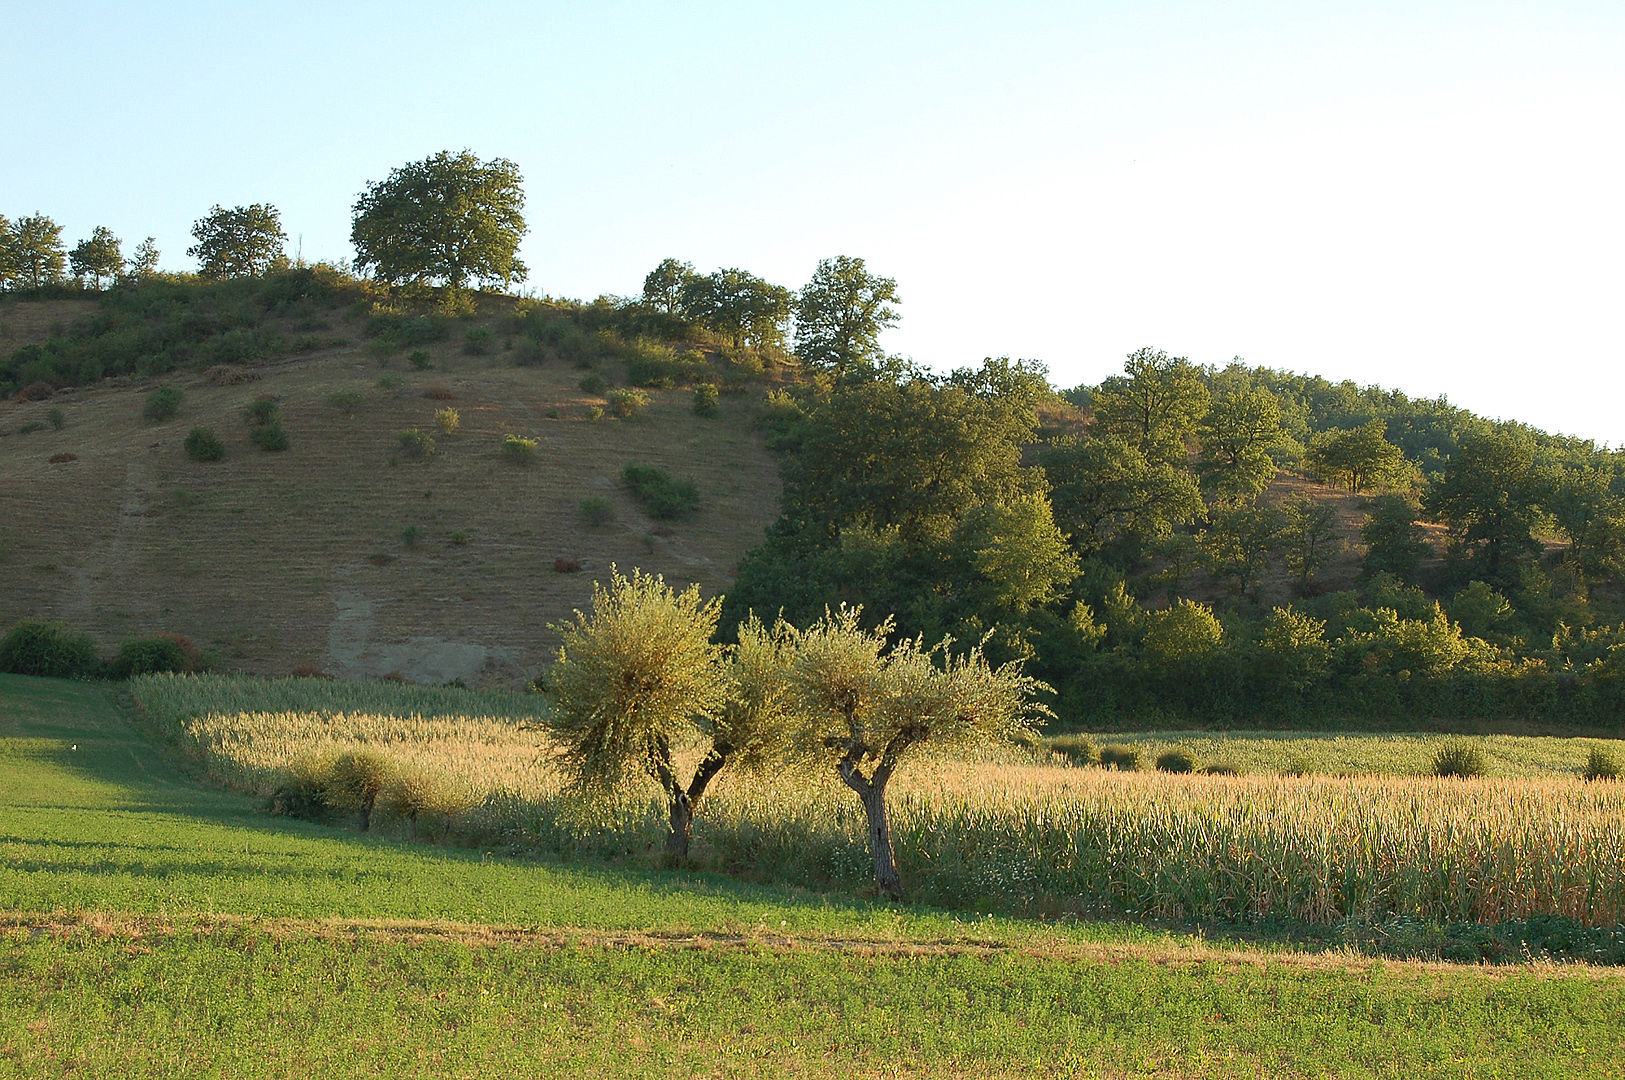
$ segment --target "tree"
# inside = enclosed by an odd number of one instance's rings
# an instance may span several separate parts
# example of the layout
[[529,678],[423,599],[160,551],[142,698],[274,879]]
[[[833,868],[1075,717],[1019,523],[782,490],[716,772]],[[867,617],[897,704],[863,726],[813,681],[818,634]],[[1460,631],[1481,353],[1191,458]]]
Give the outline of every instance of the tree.
[[896,378],[850,379],[814,396],[797,429],[798,446],[783,462],[782,512],[762,544],[747,555],[726,603],[729,621],[749,610],[785,610],[791,621],[813,619],[828,605],[844,602],[894,613],[911,633],[980,633],[1069,582],[1075,564],[1061,547],[1041,472],[1023,466],[1022,455],[1036,428],[1036,403],[1046,384],[1041,371],[1028,365],[990,359],[978,370],[963,370],[946,377],[899,367]]
[[1287,436],[1282,427],[1279,405],[1274,395],[1266,389],[1240,386],[1219,397],[1198,426],[1203,469],[1221,495],[1229,498],[1250,499],[1261,493],[1275,476],[1276,468],[1272,453],[1287,444]]
[[150,277],[156,273],[160,254],[154,237],[149,236],[136,246],[128,263],[127,275],[134,280],[143,280]]
[[1186,470],[1166,461],[1154,460],[1121,435],[1109,435],[1094,439],[1063,438],[1046,451],[1040,460],[1053,486],[1052,499],[1059,524],[1071,532],[1074,545],[1086,555],[1118,545],[1127,548],[1130,556],[1147,541],[1168,538],[1176,527],[1189,523],[1204,510],[1196,482]]
[[887,647],[893,624],[889,618],[872,630],[861,629],[858,610],[843,606],[801,631],[790,631],[794,650],[790,684],[800,724],[792,742],[805,759],[833,766],[844,783],[857,794],[863,806],[877,889],[884,898],[901,899],[904,888],[896,867],[886,800],[886,787],[900,765],[923,752],[996,746],[1034,734],[1033,724],[1049,711],[1032,699],[1048,687],[1021,672],[1019,662],[991,667],[979,647],[959,656],[949,652],[950,639],[927,650],[920,639],[905,639]]
[[1195,430],[1196,422],[1209,411],[1210,396],[1196,367],[1183,358],[1172,358],[1162,351],[1145,348],[1128,355],[1124,375],[1107,378],[1093,394],[1096,433],[1120,435],[1154,461],[1178,462],[1184,460],[1187,441]]
[[1311,475],[1324,482],[1341,484],[1356,494],[1370,486],[1394,480],[1403,475],[1405,463],[1403,452],[1385,438],[1385,423],[1381,420],[1373,420],[1353,429],[1331,429],[1312,436],[1304,461]]
[[680,317],[684,316],[683,299],[688,282],[696,276],[693,264],[666,257],[643,280],[642,301],[646,306],[669,316]]
[[1450,529],[1452,561],[1464,578],[1482,580],[1492,587],[1508,592],[1518,587],[1522,564],[1540,550],[1532,531],[1541,515],[1541,500],[1546,496],[1549,477],[1537,466],[1531,440],[1508,432],[1486,431],[1472,437],[1447,461],[1443,476],[1430,493],[1428,508]]
[[681,306],[685,315],[728,339],[735,348],[748,344],[760,348],[781,346],[790,311],[791,292],[737,268],[718,269],[710,275],[692,276],[685,281],[681,296]]
[[1159,667],[1188,668],[1191,663],[1209,657],[1223,646],[1224,638],[1223,627],[1210,606],[1181,598],[1168,608],[1149,615],[1142,647],[1148,660]]
[[73,276],[81,279],[91,277],[95,289],[100,290],[103,277],[116,278],[122,271],[125,264],[121,250],[121,241],[106,227],[96,226],[90,238],[80,242],[69,255],[69,262]]
[[4,215],[0,213],[0,292],[11,288],[16,271],[12,256],[12,240],[11,223]]
[[796,299],[796,356],[808,367],[842,376],[881,357],[877,335],[897,323],[900,315],[892,305],[899,302],[895,280],[869,274],[862,258],[842,256],[820,261],[810,282],[801,290]]
[[[696,585],[676,594],[660,577],[635,570],[629,579],[612,569],[609,585],[595,583],[591,617],[577,610],[573,621],[555,627],[564,639],[549,677],[555,704],[550,724],[563,745],[562,764],[575,789],[589,795],[606,793],[642,773],[659,785],[669,810],[668,855],[678,859],[687,857],[694,817],[713,778],[732,760],[760,765],[783,742],[785,689],[783,632],[769,633],[754,618],[742,624],[731,652],[713,643],[721,601],[701,601]],[[687,784],[678,777],[675,753],[698,740],[703,753]]]
[[1611,470],[1588,464],[1555,470],[1545,500],[1546,508],[1571,543],[1563,559],[1585,585],[1588,596],[1597,582],[1618,577],[1625,569],[1625,501],[1613,491]]
[[503,285],[525,280],[528,270],[515,254],[526,229],[522,178],[516,163],[500,157],[485,163],[466,149],[455,155],[445,151],[395,169],[383,182],[371,183],[354,205],[352,236],[358,269],[371,269],[380,279],[391,282],[442,283],[457,291],[469,278]]
[[1414,584],[1419,574],[1421,560],[1430,553],[1430,548],[1420,538],[1416,525],[1416,508],[1403,496],[1390,494],[1375,497],[1369,501],[1366,519],[1361,529],[1361,537],[1368,549],[1362,560],[1362,575],[1369,577],[1382,573],[1390,574],[1407,584]]
[[206,217],[195,222],[191,231],[197,243],[187,249],[186,254],[199,260],[202,276],[218,279],[261,276],[284,261],[283,246],[287,238],[282,229],[278,210],[270,204],[255,204],[227,209],[217,204]]
[[1282,538],[1283,556],[1288,569],[1297,575],[1300,594],[1307,590],[1316,573],[1328,563],[1333,553],[1336,513],[1334,506],[1305,497],[1299,497],[1282,503],[1285,522]]
[[61,283],[65,276],[66,257],[61,241],[61,227],[46,215],[36,214],[15,220],[11,227],[6,259],[10,270],[11,287],[15,289],[37,289]]
[[1202,533],[1200,541],[1210,572],[1216,577],[1234,577],[1240,592],[1246,595],[1256,592],[1271,555],[1279,548],[1286,523],[1285,514],[1272,507],[1239,505],[1217,508],[1211,513],[1209,528]]

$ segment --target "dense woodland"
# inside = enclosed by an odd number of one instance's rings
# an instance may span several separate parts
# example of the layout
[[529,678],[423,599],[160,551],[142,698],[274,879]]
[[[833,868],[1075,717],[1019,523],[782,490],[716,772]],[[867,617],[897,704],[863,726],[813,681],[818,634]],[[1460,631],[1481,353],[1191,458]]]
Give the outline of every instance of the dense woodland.
[[[880,350],[878,335],[899,318],[897,285],[849,257],[824,260],[808,285],[794,291],[733,268],[705,274],[669,258],[647,275],[641,295],[581,302],[465,292],[468,277],[505,287],[525,276],[512,246],[456,265],[422,264],[365,223],[394,177],[357,203],[357,266],[288,265],[274,207],[217,208],[194,229],[202,274],[163,274],[150,241],[128,262],[105,229],[68,254],[47,218],[1,221],[0,283],[17,298],[95,296],[96,314],[0,359],[0,395],[23,396],[121,375],[149,379],[179,368],[262,361],[322,346],[317,336],[297,336],[301,318],[340,307],[364,319],[365,335],[397,345],[444,338],[458,319],[502,307],[515,363],[574,363],[632,387],[697,387],[696,402],[721,392],[754,393],[784,476],[782,515],[740,567],[722,612],[724,638],[752,611],[805,624],[838,603],[862,606],[868,626],[894,615],[898,635],[984,646],[994,659],[1018,658],[1056,691],[1054,709],[1064,725],[1400,723],[1508,719],[1618,728],[1625,703],[1625,457],[1591,442],[1479,417],[1439,399],[1245,365],[1204,366],[1144,348],[1101,385],[1059,389],[1039,363],[994,359],[944,375]],[[1357,511],[1357,537],[1339,519],[1339,507]],[[1358,578],[1329,571],[1358,557]]]

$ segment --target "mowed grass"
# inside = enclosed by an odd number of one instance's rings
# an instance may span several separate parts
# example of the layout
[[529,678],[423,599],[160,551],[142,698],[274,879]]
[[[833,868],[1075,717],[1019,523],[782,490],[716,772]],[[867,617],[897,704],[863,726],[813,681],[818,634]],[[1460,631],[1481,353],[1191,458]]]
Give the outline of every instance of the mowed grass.
[[820,897],[699,874],[550,864],[379,839],[265,817],[251,800],[194,784],[120,713],[103,687],[0,676],[0,1077],[21,1076],[935,1076],[1625,1076],[1625,978],[1610,970],[1542,965],[1485,969],[1240,949],[1123,924],[1048,925]]

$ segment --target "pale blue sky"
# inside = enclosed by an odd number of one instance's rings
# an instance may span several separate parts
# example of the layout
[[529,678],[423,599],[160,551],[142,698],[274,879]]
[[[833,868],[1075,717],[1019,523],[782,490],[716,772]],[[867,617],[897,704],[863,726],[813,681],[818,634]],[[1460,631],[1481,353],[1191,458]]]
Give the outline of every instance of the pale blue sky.
[[6,4],[0,11],[6,76],[0,111],[0,214],[51,213],[72,241],[107,223],[130,244],[155,234],[169,268],[184,268],[189,224],[212,205],[272,201],[307,258],[347,258],[350,208],[365,183],[441,148],[515,159],[528,179],[530,287],[561,296],[631,293],[662,256],[746,268],[791,287],[806,281],[818,257],[852,253],[899,280],[905,318],[884,344],[943,369],[1000,353],[1045,360],[1060,385],[1099,380],[1142,344],[1216,364],[1231,358],[1439,394],[1486,413],[1625,444],[1625,208],[1625,3],[613,4]]

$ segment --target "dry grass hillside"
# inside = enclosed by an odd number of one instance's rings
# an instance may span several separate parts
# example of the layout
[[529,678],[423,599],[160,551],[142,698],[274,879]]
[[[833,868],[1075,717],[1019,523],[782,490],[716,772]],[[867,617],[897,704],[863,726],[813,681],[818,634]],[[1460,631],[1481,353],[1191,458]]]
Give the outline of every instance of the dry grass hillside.
[[[353,340],[291,361],[216,377],[180,371],[164,378],[186,394],[179,417],[158,425],[142,420],[143,401],[156,382],[61,392],[47,401],[0,402],[0,626],[28,617],[60,619],[92,633],[107,648],[132,635],[173,631],[217,652],[227,667],[266,673],[311,668],[350,678],[400,674],[416,681],[512,684],[536,673],[557,640],[546,627],[590,600],[592,580],[633,564],[713,594],[726,588],[736,564],[777,512],[778,470],[752,423],[759,391],[723,399],[717,419],[693,416],[691,391],[651,391],[651,406],[633,419],[587,418],[598,399],[577,389],[583,372],[561,363],[515,368],[497,338],[492,356],[465,356],[456,341],[430,347],[432,369],[418,371],[396,356],[386,369],[362,349],[354,327],[334,325]],[[700,509],[682,520],[656,523],[622,490],[619,473],[629,461],[652,465],[698,482]],[[251,444],[243,407],[264,394],[278,398],[291,445],[284,453],[265,453]],[[12,347],[77,313],[13,304],[0,317]],[[207,465],[190,460],[181,444],[193,425],[209,426],[227,442],[225,460]],[[397,432],[411,427],[433,433],[438,452],[426,462],[402,454]],[[540,440],[530,465],[515,464],[501,453],[507,432]],[[596,527],[583,518],[580,503],[595,496],[611,503],[614,518]],[[435,431],[435,412],[450,406],[461,415],[455,436]],[[329,401],[347,390],[360,397],[349,413]],[[65,414],[61,431],[43,423],[51,407]],[[580,562],[581,572],[556,572],[559,559]]]

